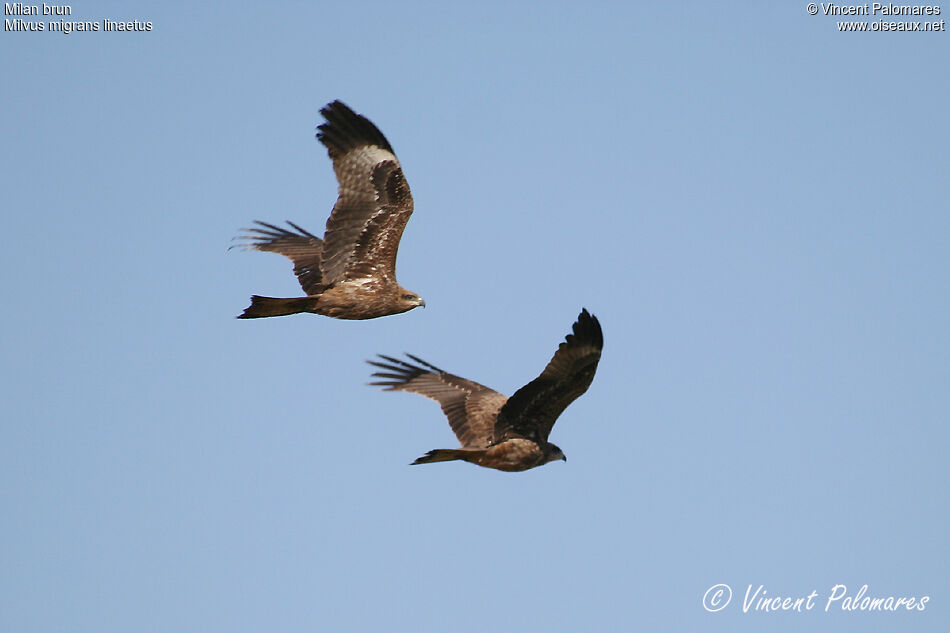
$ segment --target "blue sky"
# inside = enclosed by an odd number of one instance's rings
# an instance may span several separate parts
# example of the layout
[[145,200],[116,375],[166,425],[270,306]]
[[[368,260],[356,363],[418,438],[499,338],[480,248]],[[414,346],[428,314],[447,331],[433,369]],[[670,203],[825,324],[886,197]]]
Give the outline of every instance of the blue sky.
[[[950,217],[947,201],[948,34],[944,33],[838,33],[833,17],[808,15],[805,2],[708,4],[442,3],[257,4],[74,4],[72,20],[151,20],[148,33],[0,33],[3,80],[4,309],[0,321],[3,417],[0,439],[0,630],[24,632],[197,631],[943,631],[948,614],[946,457],[950,435]],[[343,322],[309,315],[254,321],[235,320],[252,293],[291,297],[299,290],[283,257],[227,250],[231,238],[253,220],[292,221],[320,233],[337,193],[330,162],[314,135],[320,106],[339,97],[381,127],[401,159],[416,202],[397,261],[401,284],[425,297],[427,309],[368,322]],[[406,465],[427,450],[456,443],[435,402],[367,387],[373,354],[407,352],[509,394],[539,374],[583,306],[601,318],[605,352],[592,388],[566,411],[550,436],[570,459],[516,475],[461,464]],[[866,613],[823,608],[835,584],[876,597],[930,596],[923,612]],[[742,613],[748,585],[774,596],[820,596],[809,613]],[[703,593],[720,582],[732,587],[733,602],[716,614],[703,609]]]

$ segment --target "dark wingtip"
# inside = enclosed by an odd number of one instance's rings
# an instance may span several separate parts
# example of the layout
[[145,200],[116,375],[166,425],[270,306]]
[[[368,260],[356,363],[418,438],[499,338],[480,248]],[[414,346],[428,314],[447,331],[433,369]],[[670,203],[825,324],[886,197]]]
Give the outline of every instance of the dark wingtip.
[[354,111],[340,100],[334,100],[319,110],[326,122],[317,127],[317,139],[326,146],[332,158],[344,154],[354,148],[370,145],[375,145],[394,153],[393,149],[383,134],[370,120]]
[[407,352],[403,352],[406,356],[423,367],[435,372],[442,373],[446,373],[442,369],[437,367],[430,363],[414,355]]
[[603,347],[603,334],[601,326],[596,316],[590,314],[586,308],[582,308],[581,312],[578,316],[572,328],[573,334],[566,336],[567,343],[586,344],[590,344],[600,351]]
[[371,386],[379,386],[387,390],[397,390],[417,377],[427,373],[444,373],[442,370],[424,361],[413,355],[405,354],[419,365],[414,365],[398,358],[382,354],[377,354],[378,358],[385,362],[375,359],[369,359],[365,361],[372,366],[384,370],[375,372],[370,376],[386,380],[365,383]]
[[318,237],[291,221],[285,222],[298,232],[289,231],[285,228],[266,222],[255,220],[255,226],[245,227],[239,230],[243,232],[233,237],[231,241],[236,243],[231,245],[228,250],[237,248],[243,250],[273,250],[266,247],[280,240],[291,238],[303,238],[320,241]]

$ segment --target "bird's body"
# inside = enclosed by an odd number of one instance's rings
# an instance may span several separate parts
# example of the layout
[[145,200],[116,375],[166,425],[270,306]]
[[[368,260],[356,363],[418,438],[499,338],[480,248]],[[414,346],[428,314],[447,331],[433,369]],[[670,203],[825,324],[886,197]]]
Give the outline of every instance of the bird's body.
[[436,449],[417,459],[413,464],[460,460],[503,471],[523,471],[557,460],[567,460],[560,448],[547,440],[557,418],[570,403],[585,392],[593,380],[603,345],[603,334],[597,318],[583,310],[566,338],[540,376],[520,389],[510,398],[475,382],[450,374],[414,356],[408,356],[416,364],[380,355],[385,362],[368,361],[384,371],[372,375],[385,379],[371,384],[419,394],[439,402],[462,447],[457,449]]
[[343,280],[309,296],[296,298],[279,298],[252,296],[252,304],[239,318],[257,318],[286,315],[307,312],[340,319],[355,320],[371,319],[405,312],[424,304],[416,303],[417,296],[398,285],[382,283],[378,278],[370,276],[361,278]]
[[434,449],[412,463],[417,464],[459,460],[469,462],[484,467],[510,472],[524,471],[549,462],[566,458],[553,444],[547,443],[548,450],[536,441],[520,438],[511,438],[484,448]]
[[374,124],[337,100],[320,110],[327,122],[319,126],[318,139],[327,147],[339,184],[339,196],[327,223],[323,240],[289,221],[290,230],[260,221],[242,236],[244,247],[283,254],[293,262],[295,275],[307,296],[288,298],[252,296],[252,303],[238,318],[259,318],[309,312],[342,319],[368,319],[401,313],[426,304],[421,298],[396,282],[395,263],[400,239],[413,209],[413,200],[398,160],[387,140]]

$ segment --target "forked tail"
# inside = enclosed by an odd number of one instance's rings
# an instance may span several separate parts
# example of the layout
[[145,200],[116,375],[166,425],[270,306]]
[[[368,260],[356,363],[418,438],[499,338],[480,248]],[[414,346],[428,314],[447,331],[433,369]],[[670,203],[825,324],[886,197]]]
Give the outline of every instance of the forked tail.
[[253,295],[251,299],[251,304],[237,319],[247,319],[290,315],[305,312],[312,312],[318,303],[319,297],[313,296],[294,298],[278,298]]

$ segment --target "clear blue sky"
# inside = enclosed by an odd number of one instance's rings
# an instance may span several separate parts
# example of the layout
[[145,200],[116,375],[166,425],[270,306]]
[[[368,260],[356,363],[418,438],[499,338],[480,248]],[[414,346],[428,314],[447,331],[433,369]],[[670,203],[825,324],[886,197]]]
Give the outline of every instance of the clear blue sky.
[[[224,3],[74,3],[72,20],[151,20],[148,33],[0,33],[2,60],[3,282],[0,465],[0,630],[12,632],[507,631],[945,631],[950,597],[947,482],[950,409],[950,211],[947,194],[950,36],[946,33],[838,33],[833,17],[808,15],[805,3],[452,3],[417,2],[229,4]],[[271,254],[227,251],[232,236],[254,219],[295,222],[320,233],[337,193],[330,162],[314,136],[320,106],[339,97],[383,129],[402,162],[417,205],[398,254],[399,281],[427,299],[427,309],[368,322],[344,322],[308,315],[256,321],[235,320],[252,293],[289,296],[299,291],[286,260]],[[408,467],[414,457],[456,442],[435,402],[369,387],[369,357],[406,351],[509,394],[539,373],[583,306],[601,318],[605,334],[604,356],[591,389],[565,412],[551,435],[569,458],[522,474],[499,473],[460,463]],[[876,597],[931,596],[923,613],[824,612],[824,601],[838,583]],[[742,613],[743,593],[762,584],[770,597],[820,595],[807,613]],[[733,602],[717,614],[703,609],[703,594],[719,582],[733,587]]]

